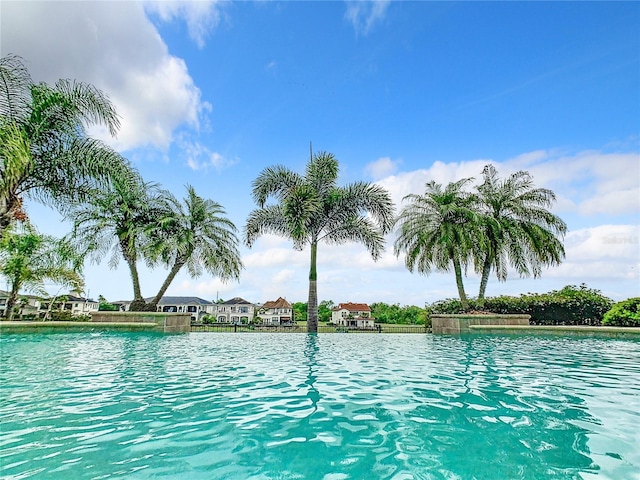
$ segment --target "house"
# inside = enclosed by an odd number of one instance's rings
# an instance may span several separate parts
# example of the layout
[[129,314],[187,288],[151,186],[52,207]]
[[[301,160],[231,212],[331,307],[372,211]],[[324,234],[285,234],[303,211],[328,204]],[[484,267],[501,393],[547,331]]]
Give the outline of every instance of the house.
[[[18,319],[18,315],[27,316],[38,316],[41,306],[41,302],[39,297],[32,295],[26,295],[22,294],[19,295],[15,307],[22,313],[18,314],[14,314],[14,319]],[[0,317],[6,317],[6,307],[9,299],[10,293],[6,291],[0,290]]]
[[359,328],[372,329],[375,327],[373,318],[371,318],[371,309],[367,304],[361,303],[341,303],[332,309],[332,323],[339,326],[343,326],[351,328]]
[[255,305],[247,301],[240,297],[235,297],[229,300],[213,304],[213,309],[212,314],[215,318],[217,322],[239,324],[246,324],[252,321],[255,315]]
[[294,320],[292,305],[282,297],[281,297],[274,301],[268,301],[258,308],[258,316],[261,322],[262,323],[268,325],[275,325],[292,324]]
[[[163,296],[157,304],[157,312],[190,313],[192,321],[196,321],[207,314],[213,314],[214,305],[213,302],[198,297],[186,296]],[[132,301],[118,301],[113,303],[120,306],[125,311],[129,311]],[[154,297],[149,297],[144,300],[149,303]]]
[[[90,315],[91,312],[98,311],[99,303],[95,300],[82,297],[71,294],[46,299],[32,295],[19,295],[16,307],[20,309],[21,316],[26,317],[35,317],[44,318],[49,310],[54,311],[65,311],[70,312],[72,316]],[[0,316],[4,316],[9,296],[9,293],[0,290]],[[50,300],[53,300],[53,307],[49,309]]]
[[70,294],[64,296],[65,300],[66,301],[55,304],[59,310],[70,311],[72,316],[89,315],[96,310],[97,313],[99,306],[99,301]]

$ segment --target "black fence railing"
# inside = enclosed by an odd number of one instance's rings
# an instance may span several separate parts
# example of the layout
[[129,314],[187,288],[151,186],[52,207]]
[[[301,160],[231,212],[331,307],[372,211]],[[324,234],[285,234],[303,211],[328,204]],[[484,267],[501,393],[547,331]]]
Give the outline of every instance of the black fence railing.
[[[233,332],[237,333],[248,332],[269,332],[306,333],[307,329],[306,325],[295,324],[291,325],[257,325],[218,323],[205,324],[203,323],[191,323],[191,332]],[[421,325],[376,324],[375,328],[352,328],[336,326],[319,325],[318,329],[318,333],[420,333],[422,334],[431,332],[431,328]]]

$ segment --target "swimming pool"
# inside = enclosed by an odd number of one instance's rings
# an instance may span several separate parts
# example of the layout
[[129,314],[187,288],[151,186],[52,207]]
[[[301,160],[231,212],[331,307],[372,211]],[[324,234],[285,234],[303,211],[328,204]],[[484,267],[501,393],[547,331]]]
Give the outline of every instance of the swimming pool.
[[562,337],[481,335],[457,337],[425,335],[268,334],[198,333],[170,336],[140,333],[93,333],[0,336],[0,472],[4,478],[47,478],[298,479],[617,479],[640,479],[640,342],[632,340]]

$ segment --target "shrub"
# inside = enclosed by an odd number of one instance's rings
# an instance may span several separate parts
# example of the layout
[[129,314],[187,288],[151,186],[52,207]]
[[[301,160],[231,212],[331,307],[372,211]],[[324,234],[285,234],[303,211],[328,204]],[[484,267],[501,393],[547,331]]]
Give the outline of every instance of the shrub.
[[605,313],[602,323],[603,325],[616,326],[621,326],[640,327],[640,296],[616,303],[609,311]]
[[119,306],[106,302],[100,302],[99,305],[98,311],[119,311]]
[[[485,299],[482,309],[476,299],[469,299],[469,309],[502,314],[527,314],[531,315],[530,324],[535,325],[600,325],[604,315],[612,307],[612,300],[602,295],[599,290],[588,288],[584,283],[578,287],[570,285],[559,290],[541,294],[527,293],[518,297],[508,296],[490,297]],[[436,302],[430,306],[431,313],[451,314],[465,313],[458,299],[448,299],[443,301]]]
[[74,315],[69,311],[52,311],[51,314],[51,321],[68,321],[87,322],[91,320],[91,315]]

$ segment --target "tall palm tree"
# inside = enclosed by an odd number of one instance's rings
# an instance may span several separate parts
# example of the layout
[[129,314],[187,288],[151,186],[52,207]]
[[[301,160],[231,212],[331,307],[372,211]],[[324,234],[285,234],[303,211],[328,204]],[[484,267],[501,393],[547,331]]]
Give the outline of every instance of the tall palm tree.
[[67,244],[53,237],[40,234],[27,224],[22,231],[7,229],[0,240],[0,273],[7,281],[10,290],[5,312],[6,320],[12,320],[14,308],[17,304],[19,291],[23,289],[41,295],[47,295],[44,285],[44,281],[50,281],[75,290],[82,290],[83,281],[79,273],[80,259]]
[[0,58],[0,235],[13,219],[24,219],[26,215],[21,207],[23,198],[27,196],[43,203],[55,206],[84,199],[97,186],[103,187],[115,176],[123,174],[129,167],[125,160],[101,141],[88,137],[86,127],[92,125],[104,125],[111,135],[115,135],[119,126],[119,117],[106,95],[92,85],[68,80],[59,80],[53,87],[44,83],[34,84],[21,58],[12,54]]
[[169,272],[159,291],[149,304],[154,309],[180,270],[185,266],[191,277],[197,278],[205,271],[224,280],[238,279],[243,267],[239,251],[235,225],[226,217],[224,208],[212,200],[199,197],[192,186],[187,185],[187,195],[182,203],[166,191],[163,197],[165,217],[161,219],[158,228],[153,231],[154,242],[150,246],[150,257],[154,260],[159,261],[169,268]]
[[107,189],[98,190],[84,203],[72,205],[66,211],[66,218],[74,223],[70,237],[80,251],[89,256],[94,262],[98,262],[109,254],[109,267],[114,268],[118,265],[120,258],[124,259],[129,269],[133,287],[133,308],[138,309],[146,304],[142,295],[138,271],[138,260],[145,258],[145,249],[150,243],[150,239],[153,229],[158,227],[160,219],[167,215],[163,200],[165,193],[160,190],[157,184],[145,181],[132,171],[130,176],[115,179]]
[[409,271],[429,275],[433,268],[440,271],[449,271],[453,266],[458,291],[463,309],[468,309],[468,302],[463,283],[463,274],[473,257],[474,252],[482,247],[478,243],[478,217],[472,208],[472,197],[462,189],[471,182],[473,178],[466,178],[450,184],[443,189],[441,184],[432,181],[427,183],[424,195],[413,194],[408,195],[402,200],[410,202],[402,208],[396,223],[400,227],[394,245],[395,255],[405,254],[405,264]]
[[555,201],[555,195],[551,190],[535,187],[531,175],[525,171],[518,171],[501,181],[495,167],[490,164],[483,168],[483,183],[476,187],[478,207],[483,218],[483,234],[485,241],[485,246],[477,260],[477,267],[482,273],[478,299],[482,304],[491,270],[495,270],[498,280],[506,281],[508,267],[512,266],[522,276],[540,277],[542,267],[560,264],[565,255],[562,239],[567,229],[565,222],[547,210]]
[[[338,244],[354,241],[364,244],[375,261],[379,258],[384,249],[384,235],[393,227],[394,207],[388,192],[380,186],[363,182],[355,182],[342,187],[337,186],[338,162],[333,154],[321,152],[311,157],[304,176],[290,170],[283,166],[267,167],[253,182],[252,196],[259,208],[250,213],[244,231],[244,242],[250,247],[261,234],[273,233],[293,240],[294,249],[302,250],[306,245],[310,246],[310,264],[307,326],[308,332],[317,332],[318,324],[317,279],[317,249],[319,243]],[[267,200],[273,196],[277,204],[266,205]]]

